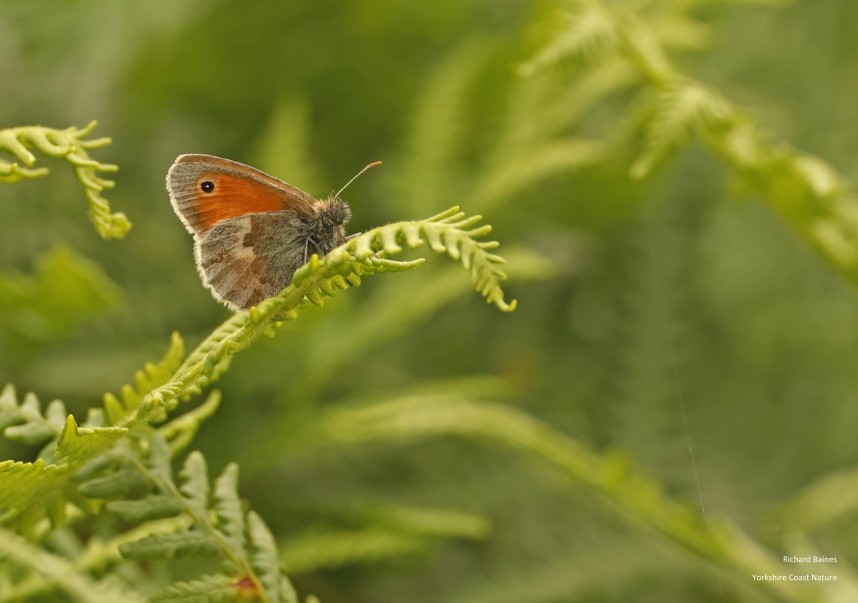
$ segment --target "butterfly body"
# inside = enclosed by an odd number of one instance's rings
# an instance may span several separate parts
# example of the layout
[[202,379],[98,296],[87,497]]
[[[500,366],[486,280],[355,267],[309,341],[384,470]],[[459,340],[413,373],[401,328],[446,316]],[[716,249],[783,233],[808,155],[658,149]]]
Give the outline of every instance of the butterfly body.
[[200,277],[216,298],[235,310],[250,307],[278,293],[290,284],[295,271],[314,254],[323,256],[347,240],[344,226],[351,216],[349,205],[337,196],[319,201],[299,189],[247,165],[208,155],[181,155],[172,165],[167,176],[167,186],[175,211],[194,238],[195,257]]

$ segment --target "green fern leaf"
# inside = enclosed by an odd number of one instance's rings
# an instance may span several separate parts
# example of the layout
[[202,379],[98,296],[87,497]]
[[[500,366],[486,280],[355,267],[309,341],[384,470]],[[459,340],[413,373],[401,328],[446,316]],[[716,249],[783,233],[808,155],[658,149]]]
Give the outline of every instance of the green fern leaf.
[[179,332],[173,332],[170,341],[167,352],[159,364],[147,363],[143,369],[136,372],[134,386],[126,385],[121,388],[121,399],[109,392],[104,394],[104,403],[106,412],[112,425],[125,420],[136,412],[143,397],[154,389],[168,382],[177,368],[181,365],[184,355],[184,342]]
[[73,127],[61,130],[39,126],[29,126],[0,130],[0,150],[10,153],[19,162],[0,161],[0,182],[15,182],[24,178],[42,177],[48,174],[47,168],[32,169],[36,158],[29,149],[34,148],[49,156],[62,159],[71,165],[88,199],[91,220],[102,238],[122,238],[132,226],[124,214],[111,212],[109,203],[101,194],[103,190],[113,188],[115,183],[100,177],[100,173],[117,172],[118,166],[101,163],[91,158],[87,151],[105,146],[111,142],[109,138],[90,140],[85,139],[97,125],[94,121],[81,130]]
[[520,67],[522,74],[528,76],[569,58],[589,58],[617,47],[621,40],[617,19],[607,8],[596,2],[577,2],[574,11],[560,13],[561,22],[553,39],[529,61]]
[[53,437],[56,435],[50,425],[43,423],[31,422],[23,424],[9,427],[4,430],[4,434],[9,440],[18,442],[27,445],[32,445],[37,444]]
[[147,461],[145,466],[140,462],[135,453],[127,447],[120,449],[110,458],[97,459],[93,463],[82,468],[79,476],[85,480],[79,485],[78,490],[84,496],[104,499],[138,495],[148,487],[153,479],[169,483],[171,478],[169,447],[160,435],[156,435],[149,440]]
[[78,487],[78,491],[81,495],[92,498],[109,499],[139,493],[147,484],[146,478],[132,467],[128,466],[123,467],[108,474],[83,481]]
[[0,517],[0,523],[8,525],[13,520],[23,532],[29,531],[37,521],[46,516],[47,509],[61,500],[61,492],[70,475],[69,465],[59,465],[47,464],[41,458],[31,463],[18,462],[10,460],[0,462]]
[[207,466],[202,453],[195,451],[188,456],[181,472],[183,480],[180,490],[192,512],[200,516],[204,516],[207,508],[210,492],[210,486],[207,474]]
[[214,487],[214,506],[218,519],[219,529],[234,550],[239,551],[245,551],[245,535],[244,514],[241,501],[238,496],[238,466],[232,462],[224,470],[220,476],[216,479]]
[[158,495],[152,494],[141,499],[127,500],[116,500],[108,502],[106,506],[107,510],[128,521],[137,523],[154,519],[158,519],[176,516],[183,510],[182,506],[172,497],[165,495]]
[[170,449],[164,437],[159,433],[152,436],[149,442],[148,456],[146,464],[150,478],[162,483],[167,483],[172,481],[172,473]]
[[[126,429],[107,427],[79,427],[72,416],[67,414],[63,402],[53,401],[42,416],[38,399],[29,393],[20,405],[16,402],[14,389],[8,385],[0,396],[0,417],[6,426],[4,434],[11,439],[32,443],[42,443],[46,440],[56,439],[55,445],[46,447],[41,458],[32,463],[9,461],[0,462],[0,507],[3,511],[2,521],[8,524],[14,522],[21,531],[30,531],[40,519],[48,517],[55,526],[65,521],[66,500],[62,491],[74,473],[98,457],[126,435]],[[12,425],[8,423],[24,420],[23,424]],[[62,426],[58,432],[57,427],[61,422]]]
[[3,429],[3,435],[11,440],[30,445],[43,443],[59,436],[63,429],[68,415],[64,403],[58,400],[51,401],[43,415],[38,398],[32,393],[27,393],[19,405],[13,384],[7,384],[0,395],[0,429]]
[[291,603],[297,603],[297,596],[292,587],[281,571],[278,556],[274,539],[270,531],[261,518],[255,512],[251,511],[247,513],[247,526],[248,536],[252,549],[251,564],[258,577],[259,584],[267,600]]
[[175,583],[163,591],[149,597],[149,601],[153,603],[221,603],[234,601],[241,598],[238,596],[242,586],[236,583],[235,579],[229,576],[220,574],[204,576],[198,579],[185,582]]
[[693,132],[705,137],[711,132],[724,129],[738,118],[734,109],[726,100],[697,82],[677,79],[660,87],[651,106],[652,116],[646,121],[646,146],[640,157],[636,160],[631,169],[632,177],[643,178],[651,171],[656,163],[675,148],[685,144]]
[[[144,531],[124,537],[116,544],[119,554],[126,559],[152,561],[191,556],[219,556],[231,575],[236,576],[231,583],[238,594],[256,596],[263,601],[294,601],[294,593],[288,579],[279,569],[273,538],[260,517],[245,512],[238,494],[238,471],[236,465],[228,465],[215,482],[213,492],[207,474],[206,461],[198,451],[190,453],[181,470],[181,485],[174,484],[169,465],[169,444],[157,431],[149,445],[149,458],[145,464],[140,462],[131,450],[122,450],[118,456],[137,471],[139,478],[148,483],[153,492],[146,496],[127,501],[111,501],[106,508],[128,518],[139,520],[173,515],[170,520],[151,521],[152,531]],[[207,580],[182,583],[165,592],[164,596],[194,597],[194,588],[205,588]],[[201,601],[216,594],[202,592],[197,594]],[[227,592],[216,589],[217,597]]]
[[78,427],[73,417],[68,415],[65,426],[57,442],[55,455],[58,460],[76,467],[80,466],[109,449],[127,434],[127,429],[119,427]]
[[[525,72],[532,73],[570,56],[585,54],[583,40],[613,40],[618,43],[608,43],[628,65],[635,68],[652,93],[648,114],[644,117],[645,147],[629,171],[633,178],[643,178],[670,152],[697,134],[734,172],[748,188],[765,199],[775,211],[785,217],[813,247],[854,282],[858,282],[858,220],[855,209],[856,196],[847,180],[824,162],[783,145],[774,145],[768,142],[751,119],[718,94],[676,70],[671,64],[664,50],[665,40],[631,9],[607,6],[605,2],[577,0],[562,32],[539,54],[525,66]],[[780,0],[759,0],[764,3],[781,4]],[[588,21],[578,16],[587,13],[591,27],[585,26]]]
[[0,528],[0,558],[7,564],[26,570],[35,577],[43,590],[51,589],[63,594],[63,598],[51,600],[74,601],[82,603],[143,603],[143,598],[137,594],[108,580],[95,580],[79,570],[72,562],[34,545],[23,538],[3,528]]
[[182,532],[150,535],[138,540],[120,545],[119,550],[123,558],[141,561],[150,561],[191,556],[203,556],[208,557],[217,555],[220,551],[218,544],[209,534],[197,531],[186,531]]

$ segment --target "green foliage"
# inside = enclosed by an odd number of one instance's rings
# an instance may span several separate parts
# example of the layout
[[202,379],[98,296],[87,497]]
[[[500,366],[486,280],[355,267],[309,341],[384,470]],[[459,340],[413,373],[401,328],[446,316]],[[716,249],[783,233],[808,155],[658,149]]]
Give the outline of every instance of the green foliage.
[[[58,555],[52,554],[10,531],[0,527],[0,557],[11,566],[25,571],[28,578],[37,576],[43,584],[48,585],[63,593],[67,600],[90,603],[115,603],[126,602],[131,603],[145,600],[130,589],[120,587],[110,581],[93,579],[79,570],[74,563]],[[14,600],[19,596],[33,593],[27,592],[17,592],[9,587],[7,582],[0,586],[0,600]],[[4,579],[9,580],[8,568],[3,569]]]
[[[506,276],[497,266],[505,261],[490,251],[499,245],[495,242],[478,241],[492,229],[489,226],[476,226],[479,216],[467,218],[454,208],[423,221],[400,222],[363,232],[323,258],[313,257],[281,294],[232,317],[197,347],[184,362],[184,340],[174,332],[165,359],[136,373],[134,385],[123,386],[120,396],[109,393],[104,396],[104,409],[94,409],[81,428],[60,401],[52,401],[43,414],[38,400],[29,393],[21,403],[10,384],[0,397],[0,424],[6,437],[25,444],[46,444],[40,458],[31,463],[0,462],[0,522],[34,538],[98,508],[102,499],[111,499],[104,508],[129,522],[151,522],[143,525],[144,533],[138,538],[119,535],[113,549],[122,558],[143,563],[186,556],[220,556],[224,572],[180,582],[153,596],[155,600],[231,600],[249,597],[266,602],[297,601],[292,585],[281,570],[274,537],[258,514],[246,510],[238,497],[238,466],[231,463],[211,486],[203,456],[197,452],[188,456],[181,473],[181,483],[174,482],[170,466],[171,455],[188,446],[200,423],[218,407],[220,395],[215,391],[205,403],[153,432],[149,425],[165,421],[180,399],[199,392],[226,371],[234,356],[262,334],[271,336],[286,321],[295,318],[302,305],[324,305],[324,297],[361,284],[361,278],[378,272],[397,272],[418,267],[424,260],[394,261],[388,257],[425,244],[436,253],[444,253],[465,266],[478,291],[500,310],[513,311],[516,301],[507,303],[499,284]],[[332,553],[350,539],[340,533],[332,539],[340,544],[328,547],[327,555],[308,563],[307,552],[292,557],[304,558],[304,569],[380,555],[378,545],[357,553]],[[55,588],[50,576],[34,587],[37,590]],[[311,550],[319,544],[303,544],[304,551]],[[59,571],[75,571],[59,562]],[[144,525],[158,526],[152,533]]]
[[[296,601],[295,591],[316,590],[322,599],[464,603],[588,601],[831,601],[856,599],[854,396],[858,319],[853,291],[805,248],[810,246],[855,281],[854,192],[845,174],[855,155],[850,116],[839,101],[855,97],[852,4],[798,3],[777,14],[763,8],[776,0],[514,3],[501,10],[483,3],[390,3],[383,12],[366,2],[277,7],[214,2],[201,11],[158,0],[139,8],[95,0],[100,19],[70,7],[45,20],[39,11],[11,4],[0,18],[0,78],[33,106],[6,97],[12,120],[67,120],[68,111],[97,110],[110,122],[128,185],[122,202],[139,213],[134,236],[109,255],[55,205],[47,215],[34,202],[2,202],[5,263],[20,267],[62,233],[101,268],[59,245],[30,276],[0,275],[0,363],[20,389],[64,396],[45,405],[7,386],[0,396],[3,459],[0,474],[0,602],[25,600]],[[342,183],[358,162],[380,157],[387,166],[348,189],[356,237],[325,258],[314,257],[282,294],[224,320],[194,275],[186,234],[169,211],[160,176],[175,153],[199,151],[235,157],[322,195],[321,183]],[[751,576],[793,571],[838,574],[838,584],[767,582]],[[472,287],[500,310],[514,309],[500,288],[508,274],[522,303],[512,317],[484,311],[465,293]],[[454,204],[491,216],[497,237],[505,241],[504,264],[475,217],[441,209]],[[179,323],[165,355],[120,388],[117,376],[143,363]],[[37,151],[39,134],[57,149],[58,134],[15,128],[14,144]],[[784,554],[837,555],[837,567],[782,564]],[[6,181],[44,174],[13,150]],[[465,267],[407,256],[423,245]],[[24,200],[34,187],[15,186],[2,190]],[[434,218],[373,226],[396,218],[435,214]],[[358,287],[377,271],[398,273]],[[772,143],[777,130],[798,144]],[[837,169],[798,147],[832,158]],[[732,203],[738,194],[764,203]],[[361,48],[353,60],[338,48]],[[802,237],[781,228],[783,216]]]
[[25,349],[36,344],[43,344],[68,337],[80,324],[102,315],[106,310],[115,308],[120,298],[117,287],[97,264],[82,257],[66,246],[58,243],[55,248],[36,259],[35,275],[25,275],[14,272],[0,273],[0,355],[9,358],[22,354]]
[[[109,489],[112,496],[137,495],[135,499],[111,501],[107,508],[128,521],[154,518],[173,518],[172,531],[157,531],[136,539],[128,539],[118,546],[118,551],[125,559],[150,562],[188,556],[219,557],[223,564],[223,574],[213,574],[188,582],[179,582],[154,598],[158,600],[180,600],[193,594],[204,600],[215,600],[226,595],[226,587],[231,584],[233,600],[239,591],[267,602],[296,601],[294,591],[285,574],[280,570],[273,539],[267,527],[258,515],[244,509],[238,494],[238,468],[234,464],[226,467],[213,485],[209,482],[205,460],[199,452],[193,452],[187,457],[181,472],[181,482],[174,481],[170,467],[170,451],[165,440],[159,436],[149,440],[148,456],[144,459],[127,451],[115,457],[116,464],[108,474],[98,477],[102,490],[105,480],[113,480],[115,488]],[[137,473],[150,490],[141,497],[138,488],[128,488],[136,482],[127,478],[128,473]]]
[[[26,534],[42,533],[47,529],[43,522],[48,517],[55,528],[64,523],[69,512],[75,514],[89,505],[76,496],[77,484],[70,483],[77,472],[99,462],[110,448],[129,435],[128,420],[135,413],[142,394],[166,382],[183,358],[183,341],[174,333],[170,347],[163,361],[157,365],[148,365],[136,375],[137,389],[124,386],[122,403],[112,394],[105,394],[104,409],[92,409],[83,425],[79,426],[62,401],[54,399],[43,411],[37,397],[30,392],[19,402],[13,386],[7,385],[0,396],[0,427],[5,438],[24,444],[43,446],[40,458],[30,464],[9,460],[0,462],[0,481],[4,487],[0,496],[1,522],[12,526]],[[164,426],[164,434],[177,443],[176,449],[181,448],[198,428],[200,422],[212,413],[218,399],[215,394],[209,401],[194,411]],[[86,496],[102,496],[103,489],[112,487],[109,480],[93,491],[91,482],[81,491]],[[129,482],[136,483],[132,476]]]
[[[627,457],[618,451],[597,455],[571,438],[512,408],[502,405],[432,396],[415,397],[387,401],[362,408],[336,410],[329,416],[327,428],[334,438],[352,442],[366,442],[376,440],[392,440],[411,443],[420,438],[450,434],[503,444],[559,468],[568,479],[602,497],[623,516],[661,534],[690,552],[729,571],[736,583],[743,581],[748,572],[779,574],[779,551],[767,551],[765,546],[754,541],[738,527],[723,519],[716,521],[702,519],[694,507],[673,501],[663,492],[658,484],[635,473]],[[802,588],[780,582],[761,584],[773,594],[799,600],[826,600],[825,588],[807,584]],[[858,585],[852,584],[845,588],[853,589]]]
[[438,544],[440,538],[484,539],[490,533],[490,527],[484,518],[476,515],[454,511],[436,509],[392,508],[373,507],[348,514],[348,523],[356,523],[361,527],[338,527],[319,526],[311,527],[304,532],[291,536],[281,547],[281,557],[285,566],[294,575],[358,564],[373,564],[385,560],[394,560],[402,556],[428,552]]
[[137,412],[143,398],[153,390],[167,383],[182,363],[185,354],[184,341],[178,332],[174,332],[171,337],[169,347],[163,360],[157,364],[147,364],[144,369],[136,372],[134,385],[126,384],[121,389],[121,399],[111,393],[105,393],[103,400],[106,415],[111,424],[126,422]]
[[[46,528],[39,523],[48,518],[55,526],[64,523],[67,513],[69,481],[77,470],[96,458],[126,435],[127,430],[121,427],[109,427],[86,424],[79,428],[72,416],[68,414],[62,402],[57,400],[51,402],[43,415],[37,398],[29,393],[20,404],[11,385],[7,385],[0,396],[0,423],[6,438],[28,444],[37,444],[49,440],[42,457],[31,464],[8,460],[0,462],[0,507],[3,511],[0,521],[4,525],[11,525],[25,534],[32,535]],[[98,413],[89,416],[91,422],[98,423]]]
[[396,261],[387,257],[404,252],[403,244],[413,249],[426,243],[433,252],[443,253],[460,262],[467,269],[478,291],[491,303],[504,311],[514,311],[516,302],[505,303],[499,282],[507,276],[496,266],[505,262],[502,257],[488,252],[499,245],[495,241],[484,242],[476,241],[492,230],[488,225],[472,228],[482,218],[478,216],[467,218],[456,207],[423,221],[400,222],[376,228],[353,238],[321,259],[314,255],[304,267],[296,271],[292,283],[279,294],[248,310],[237,313],[218,328],[192,352],[167,383],[152,389],[139,403],[136,415],[128,420],[133,422],[146,421],[164,411],[170,411],[181,397],[198,393],[226,371],[235,355],[262,335],[272,336],[284,323],[297,317],[298,309],[308,304],[323,306],[325,297],[333,297],[340,291],[361,285],[361,278],[380,272],[398,272],[417,268],[424,260]]
[[629,171],[634,178],[644,178],[670,152],[687,144],[695,134],[729,167],[748,193],[761,196],[830,262],[854,281],[858,281],[858,198],[845,177],[820,158],[793,149],[787,145],[771,143],[750,117],[717,92],[679,71],[671,62],[656,30],[632,11],[613,7],[599,1],[581,0],[572,3],[573,8],[564,14],[559,33],[522,69],[528,76],[568,59],[621,60],[636,70],[640,78],[644,110],[639,122],[644,141],[643,148]]
[[61,130],[39,126],[29,126],[0,130],[0,150],[11,154],[17,161],[0,160],[0,182],[12,183],[22,179],[42,177],[48,174],[48,168],[33,168],[37,158],[29,149],[33,148],[48,156],[62,159],[71,165],[77,178],[83,187],[88,201],[91,220],[102,238],[123,238],[132,225],[123,213],[111,213],[109,203],[101,194],[103,190],[113,188],[115,183],[100,177],[99,173],[117,172],[118,166],[105,164],[91,158],[87,151],[107,146],[112,141],[108,138],[86,140],[98,123],[94,120],[82,129],[73,127]]

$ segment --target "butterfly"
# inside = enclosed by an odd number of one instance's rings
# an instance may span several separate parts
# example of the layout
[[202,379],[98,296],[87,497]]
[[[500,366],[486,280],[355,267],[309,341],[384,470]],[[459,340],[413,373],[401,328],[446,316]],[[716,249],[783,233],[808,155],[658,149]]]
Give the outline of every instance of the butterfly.
[[374,162],[365,167],[338,192],[323,200],[318,200],[296,187],[245,164],[214,156],[201,154],[179,155],[168,171],[166,181],[173,208],[194,239],[194,252],[197,268],[204,285],[210,289],[215,298],[234,310],[248,308],[278,293],[291,283],[295,271],[316,254],[320,257],[346,242],[345,225],[351,217],[351,207],[338,195],[366,170],[382,163]]

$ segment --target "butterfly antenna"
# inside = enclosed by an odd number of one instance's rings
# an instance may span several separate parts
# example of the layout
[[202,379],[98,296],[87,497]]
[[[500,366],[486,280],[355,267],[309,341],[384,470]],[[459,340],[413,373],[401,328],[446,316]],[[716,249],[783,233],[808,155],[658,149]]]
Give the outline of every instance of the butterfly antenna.
[[346,183],[334,196],[339,197],[342,192],[360,176],[365,172],[371,168],[376,167],[382,165],[382,161],[374,161],[366,166]]

